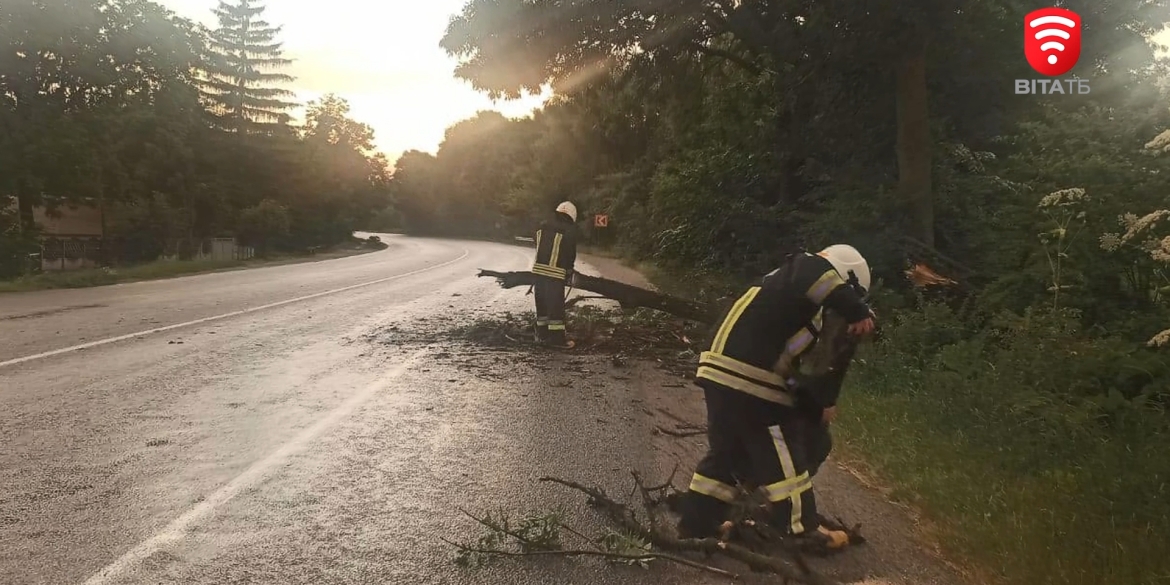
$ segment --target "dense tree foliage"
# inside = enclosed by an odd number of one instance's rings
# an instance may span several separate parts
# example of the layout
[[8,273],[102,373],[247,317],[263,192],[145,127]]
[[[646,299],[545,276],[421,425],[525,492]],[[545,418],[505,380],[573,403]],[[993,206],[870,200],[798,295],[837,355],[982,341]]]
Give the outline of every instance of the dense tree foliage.
[[[87,203],[101,208],[108,238],[107,260],[149,260],[183,242],[224,235],[263,233],[265,249],[286,250],[336,243],[371,221],[392,221],[386,160],[372,152],[372,130],[350,118],[346,101],[331,95],[310,106],[304,127],[289,126],[287,92],[273,84],[289,77],[261,69],[282,64],[274,28],[259,20],[260,7],[249,0],[219,6],[222,28],[208,33],[148,0],[11,0],[0,4],[0,221],[0,275],[9,276],[22,270],[27,253],[34,248],[33,208]],[[15,200],[17,213],[7,210]]]
[[[551,84],[558,96],[531,118],[505,122],[487,113],[453,127],[437,156],[411,152],[401,160],[392,182],[409,230],[482,236],[524,234],[561,198],[577,201],[583,215],[610,214],[610,234],[624,253],[685,275],[692,294],[722,294],[771,269],[787,251],[844,241],[857,245],[871,260],[880,283],[876,296],[887,332],[855,380],[854,408],[873,419],[852,423],[853,438],[892,479],[909,485],[951,529],[952,543],[1015,583],[1155,583],[1170,570],[1164,555],[1170,503],[1158,492],[1170,477],[1170,461],[1158,454],[1170,436],[1164,410],[1170,395],[1170,364],[1158,346],[1170,321],[1168,292],[1170,160],[1165,155],[1170,117],[1165,68],[1148,39],[1170,20],[1167,1],[1062,2],[1084,18],[1084,55],[1073,73],[1090,82],[1088,95],[1016,95],[1012,80],[1035,78],[1022,53],[1022,17],[1039,6],[1014,0],[963,0],[957,3],[744,1],[471,0],[452,22],[441,45],[461,61],[456,73],[494,96],[516,96]],[[902,276],[908,265],[924,263],[956,284],[923,291]],[[994,489],[1021,495],[997,498]]]

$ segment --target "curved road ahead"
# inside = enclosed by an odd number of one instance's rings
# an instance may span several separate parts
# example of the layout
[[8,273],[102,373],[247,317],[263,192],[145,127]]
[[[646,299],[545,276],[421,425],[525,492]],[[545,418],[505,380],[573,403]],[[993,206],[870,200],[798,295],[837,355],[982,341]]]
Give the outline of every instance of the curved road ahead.
[[[675,459],[693,459],[702,448],[702,437],[656,446],[654,409],[666,406],[701,422],[701,401],[648,367],[615,372],[605,357],[478,354],[466,349],[376,343],[376,331],[436,316],[466,323],[487,312],[527,310],[530,298],[475,277],[476,268],[525,269],[532,252],[507,245],[391,237],[386,251],[339,259],[95,288],[0,295],[0,584],[447,583],[719,583],[689,569],[610,568],[589,560],[521,562],[470,573],[455,567],[443,538],[463,540],[480,532],[459,510],[538,510],[564,504],[586,530],[597,530],[580,498],[533,481],[545,473],[605,486],[612,494],[628,494],[630,469],[640,469],[657,479],[669,473]],[[451,352],[466,352],[479,363],[471,373],[452,362]],[[903,573],[921,576],[926,569],[910,565]],[[881,553],[907,558],[912,548]]]

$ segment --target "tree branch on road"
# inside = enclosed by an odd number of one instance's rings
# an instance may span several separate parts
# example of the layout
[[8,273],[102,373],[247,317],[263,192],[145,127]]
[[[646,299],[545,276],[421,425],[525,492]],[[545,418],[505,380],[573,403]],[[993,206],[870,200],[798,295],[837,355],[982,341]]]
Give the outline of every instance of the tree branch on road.
[[524,551],[520,552],[495,549],[488,549],[469,546],[442,539],[446,543],[463,551],[492,556],[513,557],[527,557],[550,556],[567,557],[588,556],[599,557],[614,560],[645,562],[653,560],[662,560],[694,568],[735,580],[740,579],[739,575],[677,556],[663,553],[629,554],[595,550],[558,550]]
[[[553,477],[541,477],[540,482],[558,484],[587,495],[592,506],[598,509],[621,530],[644,539],[651,545],[677,553],[701,553],[707,556],[721,555],[740,562],[754,571],[779,575],[786,582],[801,583],[809,585],[834,585],[834,581],[816,573],[809,567],[796,547],[783,546],[783,552],[790,556],[791,560],[759,553],[739,544],[720,539],[679,539],[658,528],[644,526],[633,510],[626,505],[612,499],[601,488],[588,486],[575,482]],[[635,474],[635,482],[642,493],[647,516],[653,521],[656,517],[654,511],[662,501],[653,497],[651,489],[644,486],[640,477]]]

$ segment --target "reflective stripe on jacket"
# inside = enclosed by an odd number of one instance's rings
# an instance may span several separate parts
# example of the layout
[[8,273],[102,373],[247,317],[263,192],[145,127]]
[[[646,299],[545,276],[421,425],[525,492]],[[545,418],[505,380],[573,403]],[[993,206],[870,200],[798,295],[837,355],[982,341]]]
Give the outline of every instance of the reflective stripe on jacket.
[[565,282],[574,268],[577,252],[576,226],[566,221],[550,221],[541,224],[535,235],[536,249],[536,255],[531,271],[536,274]]

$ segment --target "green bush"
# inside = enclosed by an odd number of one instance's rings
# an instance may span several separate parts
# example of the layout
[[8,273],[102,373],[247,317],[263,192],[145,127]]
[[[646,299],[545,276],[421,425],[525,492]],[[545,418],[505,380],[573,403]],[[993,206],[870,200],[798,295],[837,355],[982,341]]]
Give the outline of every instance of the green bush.
[[34,254],[40,251],[40,244],[33,235],[21,231],[18,214],[15,208],[13,198],[0,196],[0,280],[13,278],[23,275],[34,268],[30,259],[30,254]]
[[853,373],[843,403],[848,412],[839,420],[845,449],[859,455],[896,488],[898,496],[917,504],[938,522],[956,551],[998,573],[1012,583],[1078,585],[1162,583],[1170,570],[1166,534],[1170,534],[1170,500],[1164,492],[1170,479],[1170,459],[1164,452],[1170,433],[1164,411],[1170,367],[1163,355],[1124,339],[1087,337],[1077,326],[1076,314],[1037,311],[999,318],[991,327],[979,329],[945,305],[929,304],[901,314],[885,327],[882,341],[864,352]]
[[271,199],[266,199],[253,207],[243,210],[237,222],[237,232],[240,240],[244,245],[254,247],[259,255],[263,256],[269,253],[279,246],[289,234],[291,221],[288,208]]
[[170,278],[205,272],[246,266],[249,262],[234,260],[199,260],[197,261],[158,261],[116,268],[107,267],[65,271],[51,271],[9,280],[0,280],[0,293],[33,291],[51,289],[82,288],[109,285],[119,283]]

